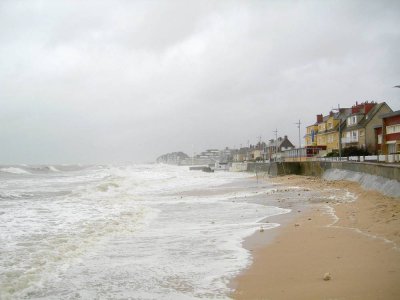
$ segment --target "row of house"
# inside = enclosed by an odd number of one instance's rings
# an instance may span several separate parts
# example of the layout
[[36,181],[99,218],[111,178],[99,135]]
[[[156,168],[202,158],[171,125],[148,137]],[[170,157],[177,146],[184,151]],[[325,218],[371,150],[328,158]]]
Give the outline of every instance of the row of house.
[[332,155],[334,156],[342,154],[346,149],[359,149],[366,154],[389,154],[400,153],[400,110],[394,111],[384,102],[379,103],[366,101],[361,103],[356,102],[352,107],[335,109],[331,111],[326,115],[320,114],[316,116],[316,122],[306,127],[305,146],[297,148],[289,141],[288,136],[280,137],[264,142],[260,140],[257,144],[237,149],[226,148],[222,150],[210,149],[190,157],[181,152],[170,153],[159,157],[156,161],[167,163],[171,163],[179,165],[218,165],[218,168],[224,168],[229,162],[298,160],[305,157]]
[[287,134],[283,137],[277,137],[279,138],[269,140],[268,143],[263,142],[259,142],[255,145],[251,145],[248,147],[243,147],[237,150],[233,154],[233,162],[254,161],[272,161],[278,160],[282,157],[284,152],[290,149],[294,149],[295,147],[289,140]]
[[366,153],[375,154],[385,154],[398,153],[400,150],[400,122],[399,111],[393,112],[391,108],[384,102],[379,103],[366,101],[361,103],[356,102],[356,104],[349,108],[340,108],[335,111],[331,111],[328,115],[324,116],[321,114],[317,115],[316,122],[306,127],[305,141],[306,147],[318,147],[327,151],[325,153],[338,152],[344,148],[355,147],[365,150]]

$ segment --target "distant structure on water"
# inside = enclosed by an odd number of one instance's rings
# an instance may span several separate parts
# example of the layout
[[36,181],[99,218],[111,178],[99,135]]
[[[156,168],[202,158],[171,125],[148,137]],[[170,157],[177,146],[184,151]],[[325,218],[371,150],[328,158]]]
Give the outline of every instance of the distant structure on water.
[[156,160],[157,163],[161,163],[177,165],[181,165],[181,163],[189,158],[190,157],[186,154],[182,152],[171,152],[173,153],[169,153],[159,156]]

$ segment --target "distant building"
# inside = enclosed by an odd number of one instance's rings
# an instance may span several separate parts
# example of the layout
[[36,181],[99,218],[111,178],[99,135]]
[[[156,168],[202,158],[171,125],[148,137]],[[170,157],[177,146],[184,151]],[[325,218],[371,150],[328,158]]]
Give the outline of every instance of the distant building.
[[250,159],[258,161],[259,160],[263,160],[264,158],[264,156],[263,155],[266,147],[266,143],[264,142],[259,142],[255,145],[250,145]]
[[179,165],[184,161],[190,157],[186,154],[182,152],[171,152],[173,153],[169,153],[162,155],[156,159],[157,164],[158,163],[162,163],[169,164]]
[[275,160],[281,157],[281,155],[282,151],[286,150],[293,149],[295,148],[288,138],[286,134],[283,138],[281,137],[277,138],[276,140],[272,139],[269,142],[266,146],[265,151],[265,159],[268,160]]
[[223,164],[224,163],[230,162],[234,159],[234,155],[237,151],[237,150],[226,147],[226,148],[222,150],[216,149],[208,149],[202,152],[201,153],[188,158],[181,162],[181,165],[195,165],[214,166],[216,162]]
[[234,155],[234,157],[233,161],[236,162],[242,162],[248,160],[249,160],[250,154],[250,148],[248,147],[241,147]]

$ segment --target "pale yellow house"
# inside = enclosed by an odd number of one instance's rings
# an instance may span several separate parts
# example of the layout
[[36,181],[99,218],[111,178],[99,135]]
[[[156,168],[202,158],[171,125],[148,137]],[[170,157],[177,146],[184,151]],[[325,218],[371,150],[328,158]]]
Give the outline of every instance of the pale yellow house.
[[250,152],[250,159],[254,160],[259,159],[261,159],[262,158],[261,151],[260,149],[255,149],[257,148],[253,149]]
[[317,146],[326,146],[327,153],[338,150],[339,148],[339,121],[340,119],[338,114],[331,112],[328,116],[324,117],[324,121],[319,125],[319,129],[317,139]]
[[316,124],[314,124],[307,127],[306,126],[305,144],[307,146],[316,146],[317,144],[316,135],[317,137],[318,129],[318,125]]
[[314,124],[307,127],[307,133],[305,137],[307,147],[308,146],[319,146],[326,147],[326,152],[328,153],[339,150],[339,125],[343,131],[345,125],[345,121],[348,115],[352,113],[350,108],[341,108],[338,112],[331,111],[328,116],[317,115],[317,122]]
[[329,116],[322,117],[324,116],[320,115],[316,117],[319,120],[318,125],[318,132],[316,137],[317,145],[318,146],[327,146],[326,132],[327,130],[327,121],[329,117]]

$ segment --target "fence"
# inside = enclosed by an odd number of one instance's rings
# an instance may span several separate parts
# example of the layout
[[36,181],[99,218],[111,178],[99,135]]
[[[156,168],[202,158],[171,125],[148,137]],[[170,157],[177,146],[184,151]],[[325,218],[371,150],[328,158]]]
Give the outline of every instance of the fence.
[[310,161],[318,161],[335,162],[344,161],[361,162],[384,163],[400,163],[400,154],[389,154],[387,155],[381,155],[361,156],[339,157],[316,157],[318,156],[312,157],[282,157],[278,162],[289,162]]

